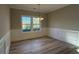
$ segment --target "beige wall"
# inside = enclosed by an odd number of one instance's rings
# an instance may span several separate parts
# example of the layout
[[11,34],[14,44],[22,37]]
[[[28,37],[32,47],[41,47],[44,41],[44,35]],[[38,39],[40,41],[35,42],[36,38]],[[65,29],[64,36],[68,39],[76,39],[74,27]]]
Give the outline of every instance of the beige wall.
[[9,53],[10,41],[10,14],[9,16],[10,12],[9,14],[9,9],[7,5],[1,5],[0,3],[0,54]]
[[45,36],[47,32],[47,22],[46,15],[42,14],[40,15],[46,18],[44,19],[46,20],[41,21],[42,25],[42,30],[39,32],[25,32],[27,33],[22,32],[21,25],[19,25],[21,22],[21,17],[22,15],[31,16],[38,16],[38,13],[27,11],[15,9],[10,9],[11,18],[10,23],[11,21],[11,33],[12,41],[15,41],[27,39],[34,38],[38,37]]
[[49,26],[49,36],[50,36],[57,39],[70,43],[76,46],[79,46],[79,5],[70,5],[68,6],[55,11],[48,14]]
[[7,5],[0,5],[0,38],[3,37],[6,33],[10,31],[10,25],[9,20],[10,22],[9,17],[9,9]]

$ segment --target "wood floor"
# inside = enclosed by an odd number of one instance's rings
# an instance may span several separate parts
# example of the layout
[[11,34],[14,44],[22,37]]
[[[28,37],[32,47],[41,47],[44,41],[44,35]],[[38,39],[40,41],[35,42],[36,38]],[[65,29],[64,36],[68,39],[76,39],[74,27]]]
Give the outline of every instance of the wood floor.
[[10,53],[11,54],[70,54],[74,53],[75,49],[74,51],[74,48],[70,48],[72,47],[72,45],[58,40],[47,37],[44,37],[36,39],[31,39],[23,41],[17,42],[11,44]]

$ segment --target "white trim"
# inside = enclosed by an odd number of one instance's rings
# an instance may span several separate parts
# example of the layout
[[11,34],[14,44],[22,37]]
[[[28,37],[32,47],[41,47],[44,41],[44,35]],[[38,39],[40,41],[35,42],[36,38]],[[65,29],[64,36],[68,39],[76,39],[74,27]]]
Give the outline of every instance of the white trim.
[[49,36],[56,39],[66,42],[72,44],[77,47],[79,47],[79,31],[75,30],[64,29],[58,28],[49,28],[49,35],[47,36]]
[[1,49],[5,50],[3,51],[5,52],[0,52],[0,54],[8,54],[9,53],[10,45],[10,32],[8,32],[1,38],[0,42],[2,46],[3,45]]

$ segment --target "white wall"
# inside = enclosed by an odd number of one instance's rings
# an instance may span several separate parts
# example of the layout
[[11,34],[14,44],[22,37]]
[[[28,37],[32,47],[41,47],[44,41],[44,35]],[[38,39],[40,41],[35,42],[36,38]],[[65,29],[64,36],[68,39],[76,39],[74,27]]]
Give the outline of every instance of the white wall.
[[71,5],[66,7],[65,7],[55,11],[48,14],[49,26],[49,36],[55,38],[59,40],[64,41],[79,47],[79,5]]
[[10,42],[10,20],[9,9],[7,5],[0,5],[0,54],[3,53],[8,53],[9,52]]

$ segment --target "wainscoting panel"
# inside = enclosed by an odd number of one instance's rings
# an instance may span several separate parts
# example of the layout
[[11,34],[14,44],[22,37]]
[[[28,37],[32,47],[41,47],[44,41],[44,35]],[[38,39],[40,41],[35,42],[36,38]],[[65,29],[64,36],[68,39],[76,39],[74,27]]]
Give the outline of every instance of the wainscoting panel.
[[72,44],[79,47],[79,31],[71,30],[64,29],[56,28],[49,28],[49,36],[59,40],[64,41],[68,43]]
[[34,38],[45,36],[47,35],[47,28],[42,28],[42,30],[37,32],[32,31],[30,32],[22,32],[22,30],[20,29],[12,29],[11,32],[11,41],[17,41],[29,39]]
[[0,54],[8,54],[9,53],[10,45],[10,32],[6,33],[0,40]]

